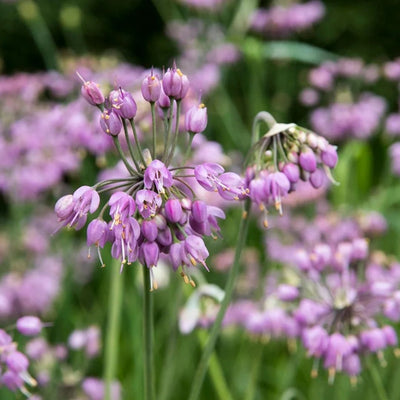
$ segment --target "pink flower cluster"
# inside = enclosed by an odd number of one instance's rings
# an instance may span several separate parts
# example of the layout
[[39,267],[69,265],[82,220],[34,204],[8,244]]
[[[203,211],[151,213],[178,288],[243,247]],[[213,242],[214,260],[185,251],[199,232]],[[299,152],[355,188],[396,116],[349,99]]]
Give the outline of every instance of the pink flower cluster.
[[[132,94],[121,88],[113,91],[106,98],[96,84],[90,81],[83,81],[82,95],[88,102],[101,110],[100,126],[105,133],[111,137],[128,173],[114,179],[105,179],[92,187],[82,186],[73,193],[60,198],[54,208],[61,225],[81,229],[86,223],[88,214],[96,212],[101,202],[100,194],[105,191],[114,191],[102,208],[99,217],[90,222],[87,229],[87,244],[96,246],[101,260],[100,248],[111,242],[111,257],[121,260],[121,268],[138,261],[149,269],[153,289],[158,286],[154,278],[153,269],[158,264],[161,254],[167,255],[174,270],[180,269],[185,282],[195,285],[187,269],[201,263],[207,270],[206,260],[209,254],[203,236],[216,237],[220,230],[217,220],[226,217],[220,208],[208,205],[197,197],[191,182],[195,180],[208,191],[217,192],[226,200],[236,200],[247,195],[242,177],[226,171],[219,164],[209,163],[194,165],[187,164],[178,147],[181,102],[189,91],[189,80],[176,66],[166,71],[161,80],[153,71],[142,82],[141,90],[143,99],[150,104],[152,111],[152,150],[142,149],[143,142],[138,141],[135,124],[137,106]],[[194,135],[205,130],[207,123],[207,108],[202,103],[186,111],[183,125],[190,141],[186,145],[190,151],[191,141]],[[164,122],[164,141],[161,147],[156,125],[157,121],[156,109],[158,115]],[[130,157],[125,156],[118,139],[123,130]],[[108,208],[109,220],[105,221],[103,217]],[[128,123],[133,132],[128,132]],[[136,145],[131,144],[132,137]]]

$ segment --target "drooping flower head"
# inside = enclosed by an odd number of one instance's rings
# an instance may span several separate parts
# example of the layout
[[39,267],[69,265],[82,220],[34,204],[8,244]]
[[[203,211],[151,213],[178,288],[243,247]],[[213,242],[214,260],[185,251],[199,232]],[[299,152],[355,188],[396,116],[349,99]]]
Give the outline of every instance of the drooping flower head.
[[[277,123],[269,113],[260,112],[255,119],[253,136],[255,143],[250,154],[249,163],[246,173],[246,185],[251,199],[264,213],[264,227],[268,226],[266,215],[268,207],[274,205],[282,216],[282,200],[291,192],[296,190],[296,186],[300,180],[310,183],[313,188],[321,188],[329,179],[333,181],[330,170],[335,167],[338,159],[336,148],[329,144],[327,140],[308,130],[293,124],[287,124]],[[270,128],[260,139],[256,140],[259,127],[266,123]]]

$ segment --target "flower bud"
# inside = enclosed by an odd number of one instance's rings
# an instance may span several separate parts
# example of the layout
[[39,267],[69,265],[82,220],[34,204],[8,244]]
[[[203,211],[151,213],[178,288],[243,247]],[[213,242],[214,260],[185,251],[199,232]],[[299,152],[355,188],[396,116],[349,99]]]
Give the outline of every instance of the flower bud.
[[182,216],[182,207],[180,203],[180,200],[176,199],[169,199],[165,204],[165,215],[168,221],[175,223],[179,222]]
[[55,212],[57,216],[60,220],[63,220],[69,217],[73,211],[74,207],[74,202],[73,195],[69,194],[62,197],[56,202],[55,207]]
[[291,183],[295,183],[299,181],[300,175],[299,167],[295,164],[291,163],[286,163],[282,169],[282,171],[286,176]]
[[299,289],[296,287],[291,285],[285,284],[280,284],[277,289],[277,293],[278,297],[281,301],[292,301],[298,298],[299,294]]
[[317,167],[317,163],[316,158],[314,152],[308,147],[306,147],[302,149],[302,150],[299,157],[299,163],[302,169],[306,171],[311,173],[315,171]]
[[156,242],[146,242],[141,245],[140,249],[139,258],[141,263],[149,268],[154,267],[157,265],[159,257],[159,248]]
[[94,244],[99,247],[103,248],[107,240],[108,234],[109,229],[107,223],[103,220],[97,219],[93,219],[89,224],[87,228],[87,245],[90,246]]
[[165,93],[168,97],[173,98],[179,100],[183,99],[187,93],[189,88],[189,81],[186,75],[185,75],[178,69],[174,66],[172,69],[168,69],[163,78],[162,83],[163,88]]
[[104,103],[105,99],[105,98],[99,87],[100,86],[96,83],[91,81],[85,81],[82,86],[81,89],[81,94],[88,103],[92,105],[100,105]]
[[200,133],[204,131],[207,125],[207,109],[202,102],[199,106],[194,106],[190,108],[187,112],[185,116],[185,127],[186,131],[193,133]]
[[164,109],[168,109],[171,105],[171,101],[170,99],[165,93],[162,86],[161,85],[160,94],[157,103],[160,108],[166,110]]
[[38,317],[34,316],[25,316],[20,318],[19,318],[16,323],[17,330],[23,335],[28,336],[33,336],[37,335],[41,332],[43,325],[41,321]]
[[323,184],[325,179],[325,174],[321,169],[317,169],[312,173],[311,172],[310,176],[309,180],[312,186],[316,189],[320,188]]
[[147,101],[153,103],[159,100],[160,95],[161,91],[161,83],[158,77],[154,75],[152,71],[143,81],[141,86],[141,90],[143,98]]
[[101,115],[100,121],[100,125],[104,132],[111,136],[117,136],[120,132],[122,128],[122,123],[120,118],[117,113],[113,110],[109,110],[105,110]]
[[121,117],[127,119],[131,119],[136,116],[137,108],[136,102],[133,98],[131,93],[124,90],[120,88],[119,90],[113,90],[109,96],[109,100],[113,110]]
[[141,225],[141,231],[146,240],[150,242],[152,242],[156,240],[158,234],[158,230],[156,222],[153,220],[144,220]]
[[337,164],[338,158],[337,152],[335,146],[329,145],[328,145],[325,150],[321,152],[321,160],[324,164],[330,168],[334,168]]
[[192,217],[193,217],[195,221],[201,223],[206,221],[208,216],[207,206],[205,202],[200,200],[197,200],[192,203],[192,207],[191,209],[192,213]]

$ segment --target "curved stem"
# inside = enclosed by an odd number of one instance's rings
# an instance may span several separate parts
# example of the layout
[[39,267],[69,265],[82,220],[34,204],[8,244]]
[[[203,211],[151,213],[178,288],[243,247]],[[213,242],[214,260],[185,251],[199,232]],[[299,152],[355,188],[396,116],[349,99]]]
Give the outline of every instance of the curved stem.
[[176,100],[177,106],[175,124],[175,130],[171,145],[171,148],[166,162],[167,167],[168,165],[171,161],[174,155],[175,150],[177,143],[178,135],[179,131],[180,109],[181,111],[181,100]]
[[134,154],[134,150],[130,138],[129,140],[129,135],[127,127],[126,121],[123,117],[122,120],[125,136],[129,151],[130,154],[133,162],[134,162],[136,169],[139,173],[140,169],[138,162],[137,162]]
[[245,202],[243,215],[239,227],[239,233],[237,241],[234,260],[232,268],[229,274],[228,280],[225,287],[225,295],[214,323],[211,330],[210,334],[195,375],[193,381],[189,400],[197,400],[199,396],[211,355],[212,355],[218,336],[220,332],[223,319],[231,300],[239,271],[241,254],[246,242],[249,221],[248,214],[251,203],[248,198]]
[[152,156],[154,160],[156,157],[156,121],[155,108],[155,104],[153,101],[151,104],[152,126],[152,127],[153,151]]
[[112,400],[111,390],[112,382],[116,376],[118,351],[119,347],[118,344],[119,340],[118,339],[120,331],[120,324],[122,297],[123,292],[122,290],[123,274],[120,274],[119,264],[119,260],[113,260],[110,268],[111,280],[108,307],[108,319],[106,331],[105,353],[104,368],[105,394],[104,400]]
[[136,129],[135,124],[133,119],[130,119],[130,122],[134,136],[137,148],[138,148],[139,155],[141,162],[142,160],[143,166],[145,169],[146,165],[143,155],[143,152],[139,141],[138,138]]
[[131,175],[136,175],[136,172],[129,163],[124,154],[123,153],[120,143],[117,137],[113,136],[112,138],[115,146],[125,166]]
[[143,328],[144,342],[144,374],[145,396],[145,400],[153,400],[154,396],[153,355],[153,311],[151,291],[150,273],[147,267],[143,266],[144,289],[143,306],[144,330]]
[[259,139],[259,127],[261,122],[265,123],[269,126],[270,130],[277,122],[269,112],[265,111],[260,111],[255,117],[253,122],[252,131],[252,144],[255,144]]

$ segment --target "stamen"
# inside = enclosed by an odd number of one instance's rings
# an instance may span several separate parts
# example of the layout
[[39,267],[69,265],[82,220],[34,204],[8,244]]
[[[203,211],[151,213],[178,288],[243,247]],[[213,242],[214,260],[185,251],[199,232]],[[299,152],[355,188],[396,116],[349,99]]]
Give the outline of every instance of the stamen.
[[99,259],[101,263],[101,267],[105,267],[105,263],[103,261],[99,246],[97,246],[97,250]]

